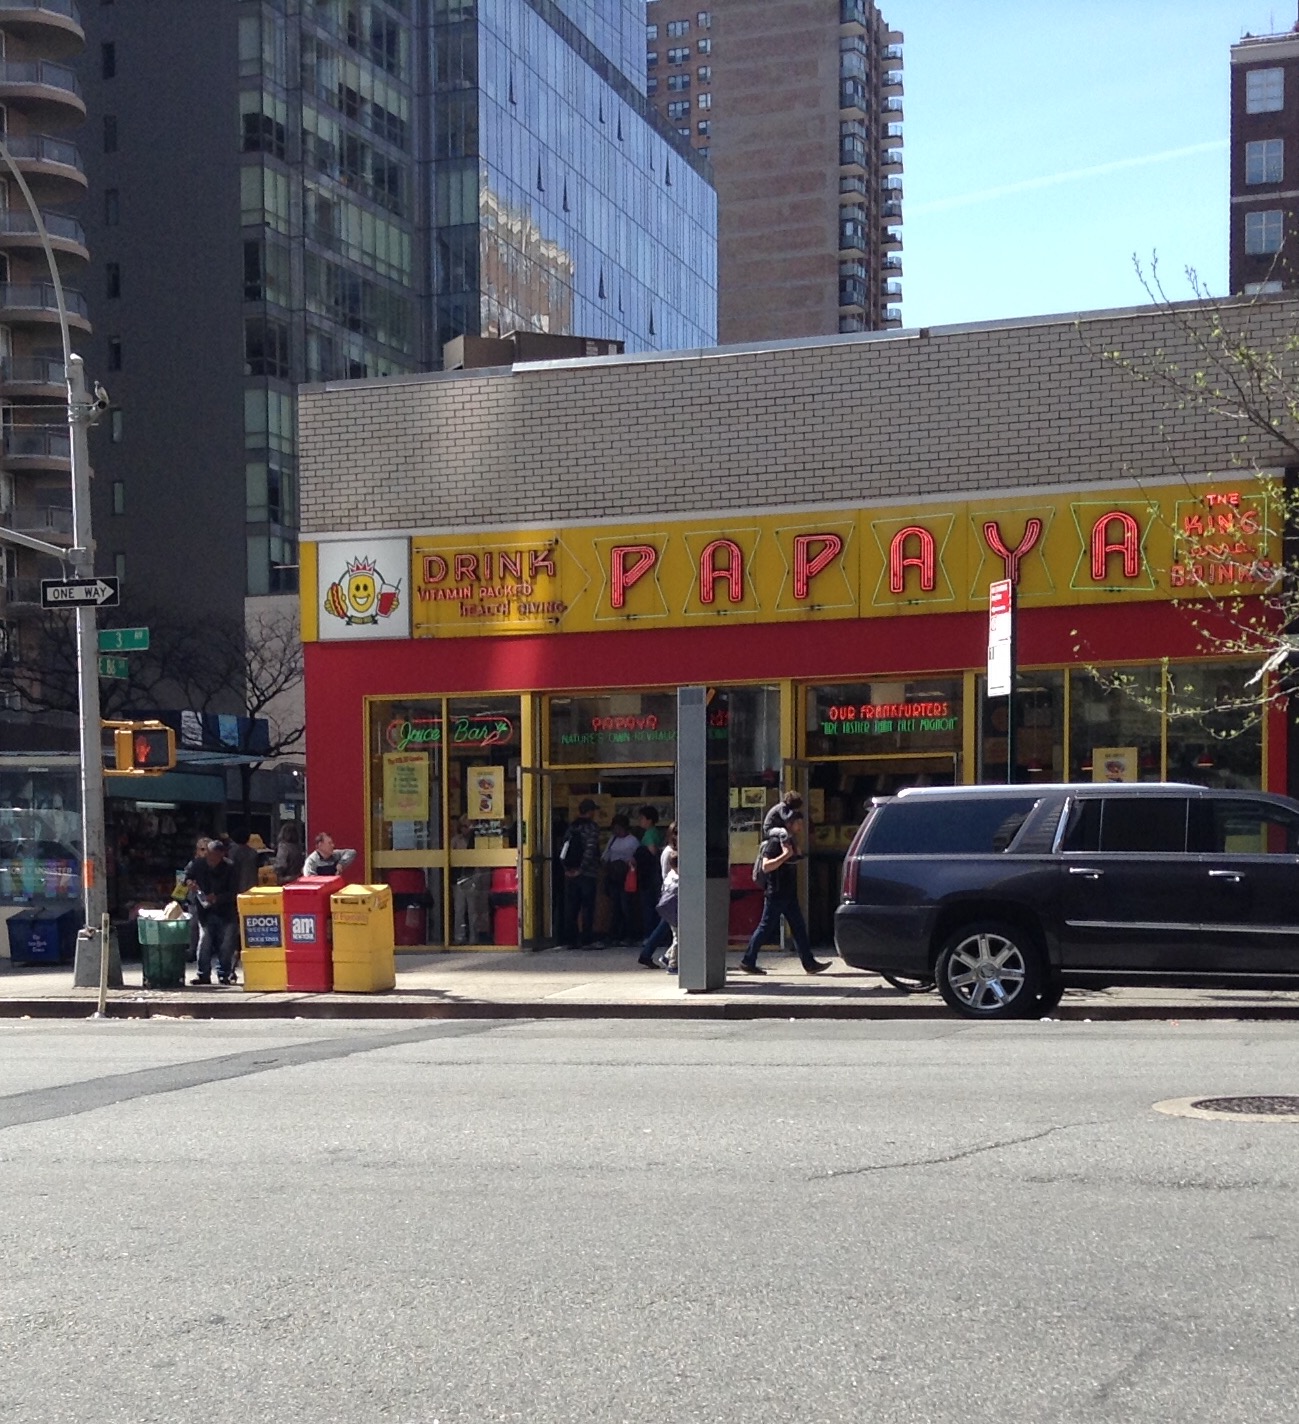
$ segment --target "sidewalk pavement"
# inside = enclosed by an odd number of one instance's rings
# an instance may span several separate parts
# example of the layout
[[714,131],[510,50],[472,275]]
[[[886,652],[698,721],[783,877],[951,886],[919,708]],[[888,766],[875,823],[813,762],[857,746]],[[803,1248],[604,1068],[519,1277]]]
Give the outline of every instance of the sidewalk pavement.
[[[725,989],[701,994],[685,994],[673,975],[640,967],[632,947],[596,951],[398,953],[396,989],[378,994],[249,993],[240,988],[213,985],[166,991],[143,989],[140,963],[123,964],[124,988],[108,991],[108,1014],[117,1017],[230,1018],[664,1018],[693,1020],[777,1018],[944,1019],[959,1023],[937,993],[901,994],[876,976],[834,962],[832,969],[814,978],[804,974],[796,958],[764,952],[765,978],[751,978],[737,972],[738,949],[729,955]],[[1299,993],[1119,988],[1101,991],[1069,991],[1052,1017],[1067,1020],[1179,1019],[1206,1018],[1299,1020]],[[99,990],[74,988],[72,966],[17,966],[0,957],[0,1018],[88,1016],[96,1007]]]

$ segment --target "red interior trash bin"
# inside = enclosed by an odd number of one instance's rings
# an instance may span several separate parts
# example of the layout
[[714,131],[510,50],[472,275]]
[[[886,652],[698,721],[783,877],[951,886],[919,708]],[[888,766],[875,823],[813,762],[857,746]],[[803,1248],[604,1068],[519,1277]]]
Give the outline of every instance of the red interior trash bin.
[[489,890],[489,906],[491,911],[492,943],[499,945],[517,945],[519,941],[518,898],[518,876],[517,865],[493,868]]

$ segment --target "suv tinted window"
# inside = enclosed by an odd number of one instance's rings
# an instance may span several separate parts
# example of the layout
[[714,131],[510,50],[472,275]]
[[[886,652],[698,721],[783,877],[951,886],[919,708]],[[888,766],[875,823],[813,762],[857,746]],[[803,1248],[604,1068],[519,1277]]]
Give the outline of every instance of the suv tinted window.
[[1009,795],[1002,797],[977,797],[962,801],[898,800],[881,808],[874,817],[861,850],[872,855],[904,855],[1004,852],[1037,802],[1037,796]]
[[1187,848],[1188,800],[1183,797],[1116,797],[1084,797],[1074,803],[1061,847],[1066,852],[1093,852],[1184,853]]
[[1215,799],[1196,809],[1203,812],[1203,822],[1197,817],[1197,833],[1193,840],[1206,852],[1215,854],[1280,855],[1299,855],[1299,817],[1286,808],[1248,800]]

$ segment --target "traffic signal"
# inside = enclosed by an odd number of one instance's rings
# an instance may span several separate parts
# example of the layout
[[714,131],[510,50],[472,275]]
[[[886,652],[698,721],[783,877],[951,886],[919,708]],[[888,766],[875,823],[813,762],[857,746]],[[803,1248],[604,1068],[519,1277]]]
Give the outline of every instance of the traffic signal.
[[114,729],[114,760],[116,773],[161,773],[175,766],[175,733],[171,728],[154,723],[120,725]]

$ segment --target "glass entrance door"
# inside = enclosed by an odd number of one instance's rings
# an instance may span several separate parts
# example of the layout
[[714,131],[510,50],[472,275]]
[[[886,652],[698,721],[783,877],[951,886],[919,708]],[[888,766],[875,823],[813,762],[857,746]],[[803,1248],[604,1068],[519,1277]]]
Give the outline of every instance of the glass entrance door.
[[563,821],[557,817],[554,773],[541,768],[520,766],[517,770],[519,925],[519,947],[524,950],[541,950],[560,941],[563,927],[563,874],[557,859],[558,835]]

